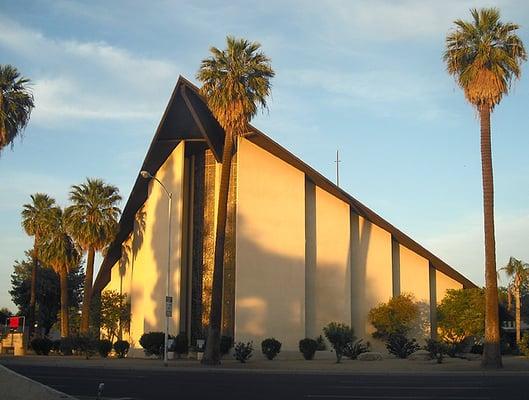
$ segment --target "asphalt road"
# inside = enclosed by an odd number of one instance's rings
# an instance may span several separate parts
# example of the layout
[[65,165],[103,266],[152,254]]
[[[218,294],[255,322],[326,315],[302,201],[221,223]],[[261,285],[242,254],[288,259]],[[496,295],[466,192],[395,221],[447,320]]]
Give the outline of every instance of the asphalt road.
[[16,365],[5,365],[17,372],[66,393],[82,399],[94,399],[100,382],[105,384],[103,399],[139,400],[184,399],[230,399],[234,400],[265,399],[405,399],[415,400],[430,399],[472,399],[476,400],[493,399],[529,399],[529,379],[527,375],[478,376],[441,374],[437,376],[413,374],[405,375],[330,375],[269,373],[222,371],[215,372],[199,371],[195,372],[172,370],[138,370],[52,367]]

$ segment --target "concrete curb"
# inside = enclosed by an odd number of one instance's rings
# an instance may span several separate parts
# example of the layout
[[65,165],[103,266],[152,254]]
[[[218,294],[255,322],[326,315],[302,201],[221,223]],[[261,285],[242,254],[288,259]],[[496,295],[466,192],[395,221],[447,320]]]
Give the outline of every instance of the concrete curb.
[[7,400],[66,400],[77,400],[76,398],[56,390],[41,383],[19,374],[0,364],[0,386],[2,389],[1,398]]

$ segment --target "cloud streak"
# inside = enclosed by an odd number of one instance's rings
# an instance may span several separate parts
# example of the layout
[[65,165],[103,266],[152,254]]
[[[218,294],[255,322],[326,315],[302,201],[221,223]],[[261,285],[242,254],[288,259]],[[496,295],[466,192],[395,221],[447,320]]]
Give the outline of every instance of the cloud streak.
[[[26,73],[33,78],[34,85],[33,89],[37,105],[33,115],[32,122],[39,125],[59,124],[68,120],[153,119],[160,115],[160,111],[177,77],[177,69],[174,64],[168,61],[146,58],[103,42],[84,42],[72,40],[56,40],[0,16],[0,46],[28,60],[31,66],[38,66],[37,70]],[[167,92],[167,96],[159,95]]]

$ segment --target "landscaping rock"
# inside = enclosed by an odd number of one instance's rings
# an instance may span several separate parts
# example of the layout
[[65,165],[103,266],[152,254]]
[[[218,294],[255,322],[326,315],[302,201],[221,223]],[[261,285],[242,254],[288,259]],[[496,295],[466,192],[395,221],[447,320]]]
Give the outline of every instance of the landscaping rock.
[[367,352],[359,354],[357,359],[361,361],[382,361],[383,359],[383,357],[381,353],[377,352]]
[[417,350],[408,357],[409,360],[416,361],[427,361],[431,359],[430,353],[426,350]]

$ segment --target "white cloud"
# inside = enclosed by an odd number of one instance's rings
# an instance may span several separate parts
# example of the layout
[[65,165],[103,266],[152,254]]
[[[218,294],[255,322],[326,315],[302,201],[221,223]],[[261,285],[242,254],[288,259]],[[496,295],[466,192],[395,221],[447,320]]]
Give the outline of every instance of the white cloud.
[[39,32],[31,30],[0,16],[0,46],[27,59],[36,70],[25,73],[33,79],[36,106],[32,118],[32,123],[43,125],[58,123],[73,119],[157,119],[177,78],[177,68],[168,61],[148,58],[136,55],[126,50],[100,42],[83,42],[71,40],[56,40],[45,36]]
[[309,69],[287,70],[282,72],[283,84],[295,87],[297,89],[310,89],[315,88],[323,94],[331,95],[330,101],[335,105],[344,108],[357,108],[375,110],[379,116],[404,116],[408,118],[411,112],[414,119],[430,120],[439,117],[443,112],[439,99],[441,93],[440,84],[425,76],[411,76],[405,72],[395,69],[349,72],[338,69]]
[[441,1],[407,0],[398,1],[386,0],[353,1],[343,0],[327,0],[320,4],[325,11],[320,14],[326,16],[326,26],[327,34],[334,39],[342,37],[364,39],[370,42],[414,40],[429,39],[433,36],[444,35],[455,19],[469,16],[469,8],[488,6],[497,6],[501,8],[511,1],[493,0],[484,5],[482,1],[476,0],[449,0]]

